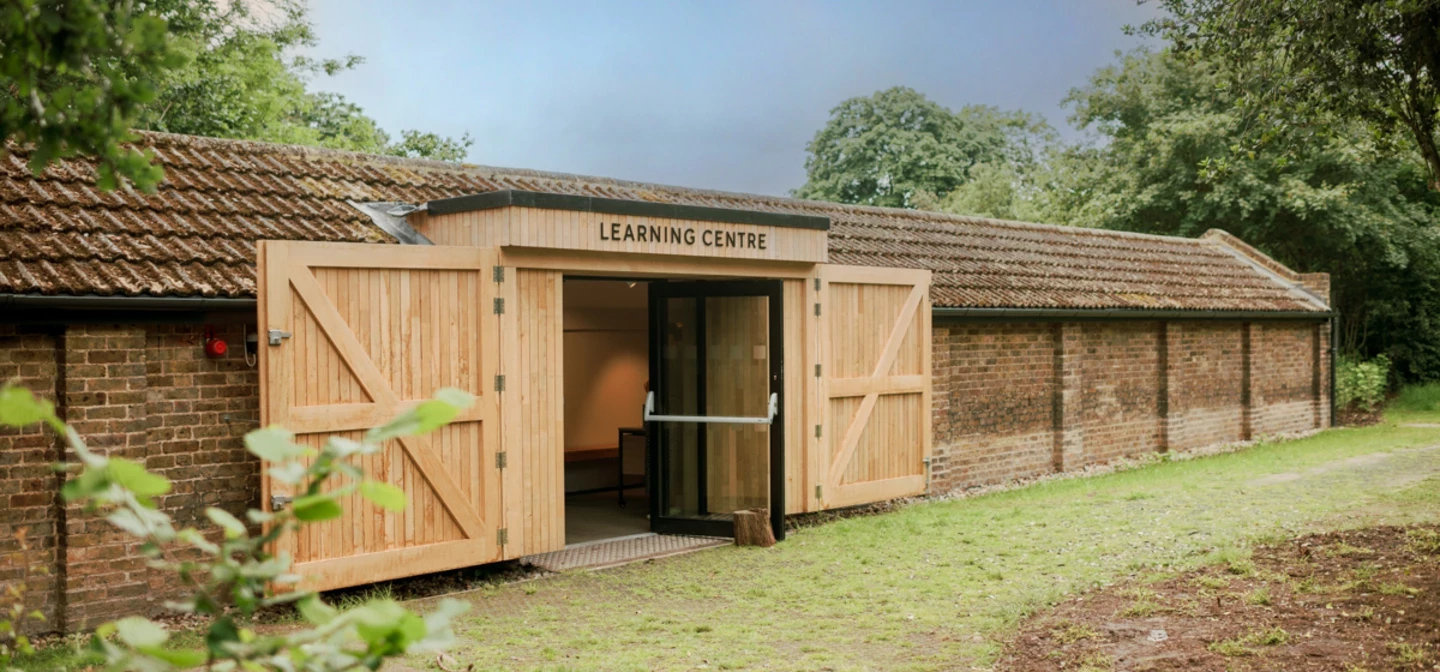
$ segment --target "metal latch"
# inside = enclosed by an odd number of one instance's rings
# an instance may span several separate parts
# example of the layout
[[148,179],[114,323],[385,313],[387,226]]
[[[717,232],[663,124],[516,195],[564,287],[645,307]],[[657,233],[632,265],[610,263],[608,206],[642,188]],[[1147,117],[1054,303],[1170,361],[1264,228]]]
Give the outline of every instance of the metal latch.
[[292,497],[284,495],[272,495],[270,498],[270,508],[272,512],[282,510],[292,501]]
[[268,337],[268,344],[272,346],[277,346],[281,345],[283,339],[288,339],[292,337],[291,332],[274,329],[269,329],[267,333]]

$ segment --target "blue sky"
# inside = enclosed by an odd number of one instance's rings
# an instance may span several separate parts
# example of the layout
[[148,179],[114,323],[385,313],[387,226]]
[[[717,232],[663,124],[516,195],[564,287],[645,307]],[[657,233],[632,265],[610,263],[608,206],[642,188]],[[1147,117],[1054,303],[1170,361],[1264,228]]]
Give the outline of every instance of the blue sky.
[[1072,139],[1060,101],[1097,68],[1114,61],[1114,52],[1139,45],[1120,28],[1141,22],[1156,10],[1127,0],[901,1],[689,2],[527,2],[313,0],[320,55],[360,54],[367,60],[357,70],[314,83],[316,88],[344,93],[393,133],[405,127],[476,138],[468,160],[487,165],[540,169],[735,191],[782,194],[804,182],[805,146],[840,101],[897,85],[910,86],[951,108],[980,103],[1042,114]]

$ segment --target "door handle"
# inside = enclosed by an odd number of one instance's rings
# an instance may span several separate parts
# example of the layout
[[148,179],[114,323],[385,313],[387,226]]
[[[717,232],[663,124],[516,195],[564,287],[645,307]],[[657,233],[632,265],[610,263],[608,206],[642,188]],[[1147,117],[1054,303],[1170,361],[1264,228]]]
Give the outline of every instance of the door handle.
[[654,391],[647,393],[644,411],[644,420],[648,422],[668,422],[691,423],[720,424],[760,424],[771,425],[778,411],[778,393],[771,393],[768,400],[768,412],[766,416],[759,417],[751,416],[704,416],[682,415],[666,415],[654,413]]

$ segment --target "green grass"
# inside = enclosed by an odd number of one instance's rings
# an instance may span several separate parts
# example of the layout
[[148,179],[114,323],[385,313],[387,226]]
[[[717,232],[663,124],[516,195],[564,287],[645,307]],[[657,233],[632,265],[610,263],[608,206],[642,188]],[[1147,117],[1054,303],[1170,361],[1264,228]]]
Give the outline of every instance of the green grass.
[[1402,389],[1400,393],[1391,403],[1390,408],[1395,411],[1406,413],[1431,413],[1440,412],[1440,382],[1433,382],[1424,384],[1411,385]]
[[[1329,431],[1303,440],[1263,445],[1221,456],[1161,461],[1141,468],[1099,477],[1053,481],[972,499],[922,502],[882,515],[852,518],[796,531],[771,550],[731,547],[599,572],[570,574],[517,585],[487,588],[467,595],[475,607],[456,624],[460,640],[450,653],[478,670],[650,670],[654,669],[893,670],[963,669],[993,663],[1001,643],[1020,620],[1080,591],[1206,564],[1224,564],[1232,577],[1254,573],[1249,546],[1321,529],[1440,520],[1440,448],[1440,428],[1403,426],[1403,422],[1440,423],[1440,414],[1405,411],[1374,427]],[[1139,609],[1178,609],[1135,592]],[[1418,551],[1440,548],[1433,536],[1416,535],[1411,544]],[[433,659],[417,657],[403,663],[414,669],[433,670]],[[23,669],[68,669],[60,664]]]
[[[730,548],[596,573],[578,573],[475,595],[475,610],[462,621],[455,657],[478,668],[562,670],[725,669],[951,669],[992,663],[1000,644],[1019,620],[1079,591],[1158,572],[1223,562],[1235,576],[1252,573],[1249,544],[1326,528],[1440,520],[1440,450],[1413,449],[1440,444],[1440,428],[1406,427],[1393,420],[1373,427],[1331,431],[1299,441],[1262,445],[1233,454],[1190,460],[1173,460],[1102,477],[1056,481],[966,500],[924,502],[884,515],[849,519],[797,531],[773,550]],[[1137,594],[1132,609],[1173,609]],[[1265,476],[1289,472],[1300,477],[1264,480]],[[1440,414],[1405,417],[1440,422]]]

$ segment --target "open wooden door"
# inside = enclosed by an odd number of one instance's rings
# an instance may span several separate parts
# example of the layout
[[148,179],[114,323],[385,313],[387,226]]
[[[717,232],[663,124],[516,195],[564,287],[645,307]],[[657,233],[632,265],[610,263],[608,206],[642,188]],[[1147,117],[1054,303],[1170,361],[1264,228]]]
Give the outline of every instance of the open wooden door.
[[[502,484],[497,461],[500,407],[494,383],[499,357],[499,323],[493,307],[495,251],[479,248],[265,241],[259,244],[261,423],[280,425],[296,433],[298,442],[318,446],[330,436],[356,438],[443,387],[461,388],[477,396],[478,402],[451,424],[427,435],[389,443],[380,454],[359,458],[366,475],[404,489],[410,503],[403,512],[389,513],[354,495],[346,499],[342,518],[310,526],[281,542],[295,560],[295,572],[307,576],[302,588],[324,590],[502,560]],[[283,504],[287,486],[264,476],[261,483],[265,508]]]
[[930,272],[921,270],[824,265],[817,267],[819,283],[819,400],[820,424],[819,458],[813,475],[821,508],[843,507],[920,494],[927,488],[926,461],[931,453],[931,313],[929,297]]

